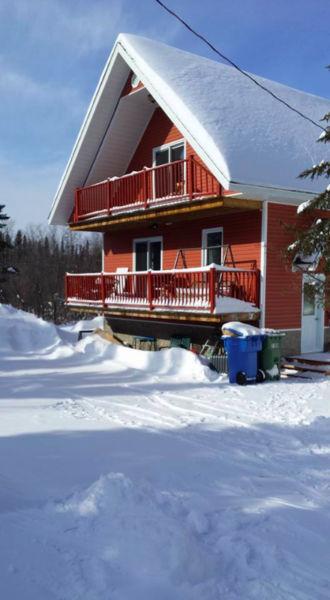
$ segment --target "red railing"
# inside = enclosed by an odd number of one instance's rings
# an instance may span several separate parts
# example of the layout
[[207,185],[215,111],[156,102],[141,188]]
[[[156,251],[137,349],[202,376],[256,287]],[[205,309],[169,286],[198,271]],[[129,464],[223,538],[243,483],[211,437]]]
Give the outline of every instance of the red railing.
[[[66,274],[66,301],[68,305],[96,305],[101,307],[146,308],[152,310],[158,309],[201,311],[213,313],[221,311],[221,305],[224,298],[228,299],[226,303],[226,312],[239,312],[244,308],[234,301],[240,300],[258,306],[259,298],[259,270],[252,270],[219,268],[211,267],[198,269],[186,269],[175,271],[159,271],[116,273],[82,274]],[[234,302],[228,304],[230,298]]]
[[200,163],[191,156],[189,159],[182,160],[151,168],[146,168],[141,171],[128,174],[118,178],[113,178],[90,186],[77,189],[75,195],[75,203],[73,215],[74,222],[93,217],[109,215],[114,212],[118,212],[138,208],[147,208],[148,206],[175,200],[200,198],[221,195],[221,186],[215,177]]

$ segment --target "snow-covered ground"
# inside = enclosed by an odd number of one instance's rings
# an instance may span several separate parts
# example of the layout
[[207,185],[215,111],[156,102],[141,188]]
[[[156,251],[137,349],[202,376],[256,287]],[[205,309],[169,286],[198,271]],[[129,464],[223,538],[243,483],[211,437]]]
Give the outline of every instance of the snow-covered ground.
[[208,371],[193,354],[180,349],[151,353],[116,347],[92,336],[76,343],[78,325],[59,328],[4,306],[0,308],[0,599],[11,600],[328,600],[330,596],[330,382],[321,376],[311,380],[292,379],[243,388],[228,385],[227,378]]

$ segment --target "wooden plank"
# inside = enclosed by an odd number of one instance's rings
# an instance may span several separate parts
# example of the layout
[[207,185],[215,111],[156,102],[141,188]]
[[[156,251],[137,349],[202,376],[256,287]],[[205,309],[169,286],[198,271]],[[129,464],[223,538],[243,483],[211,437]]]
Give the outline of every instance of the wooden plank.
[[328,369],[319,369],[314,365],[310,365],[305,364],[305,366],[302,364],[292,363],[288,362],[290,363],[285,363],[282,365],[282,369],[295,370],[293,371],[304,372],[311,372],[322,375],[330,376],[330,370]]
[[224,207],[237,208],[247,210],[260,210],[262,207],[262,202],[257,200],[251,200],[242,198],[238,198],[224,197]]
[[319,359],[320,360],[313,359],[309,359],[297,356],[293,356],[295,357],[287,357],[286,360],[290,362],[295,362],[305,364],[309,364],[313,366],[328,366],[330,369],[330,362],[325,360]]
[[139,310],[120,308],[105,307],[105,308],[80,305],[73,305],[67,304],[68,308],[74,312],[86,312],[96,314],[101,314],[119,317],[139,319],[146,319],[162,321],[169,321],[167,320],[197,323],[222,323],[228,321],[238,320],[243,321],[258,321],[259,317],[259,312],[253,313],[230,313],[223,315],[219,314],[215,315],[204,313],[203,314],[190,312],[170,311],[159,312],[147,310]]
[[176,203],[171,206],[162,207],[150,209],[142,209],[133,213],[124,213],[121,215],[105,217],[102,221],[99,217],[97,220],[73,224],[72,222],[69,227],[73,230],[100,230],[107,229],[116,225],[124,225],[136,223],[140,224],[152,220],[170,217],[177,215],[186,215],[184,214],[200,211],[200,209],[207,210],[214,208],[221,208],[225,202],[217,197],[216,200],[199,202],[193,201],[183,203],[179,205]]

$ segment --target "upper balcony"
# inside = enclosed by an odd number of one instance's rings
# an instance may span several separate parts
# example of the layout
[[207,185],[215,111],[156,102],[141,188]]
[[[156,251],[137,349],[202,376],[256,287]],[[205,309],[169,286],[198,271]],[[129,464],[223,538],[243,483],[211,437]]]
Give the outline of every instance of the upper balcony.
[[226,194],[217,180],[206,167],[190,155],[189,158],[150,168],[106,180],[89,186],[76,189],[74,208],[71,219],[71,227],[88,229],[90,224],[94,223],[93,229],[102,228],[102,225],[118,222],[123,216],[133,219],[142,214],[142,218],[151,218],[163,212],[166,217],[170,208],[180,212],[181,207],[204,205],[206,200],[219,199]]

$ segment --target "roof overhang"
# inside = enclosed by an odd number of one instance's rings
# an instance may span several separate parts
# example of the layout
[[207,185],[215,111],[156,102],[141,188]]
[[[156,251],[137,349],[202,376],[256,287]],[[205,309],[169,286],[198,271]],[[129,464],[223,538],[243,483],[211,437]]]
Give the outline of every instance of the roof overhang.
[[[50,224],[63,225],[67,223],[71,213],[75,189],[101,180],[107,176],[122,175],[131,157],[131,152],[119,165],[117,161],[115,170],[111,170],[111,164],[107,163],[107,174],[102,173],[102,164],[105,160],[101,153],[114,133],[115,137],[119,130],[123,136],[129,130],[129,125],[133,121],[132,117],[142,116],[139,132],[141,136],[156,106],[149,101],[144,103],[143,112],[141,102],[139,113],[132,113],[133,103],[129,101],[136,95],[145,101],[149,92],[156,103],[167,115],[226,190],[230,189],[227,167],[217,148],[214,146],[214,152],[207,152],[192,133],[190,127],[180,119],[173,109],[165,94],[159,93],[156,82],[152,81],[146,76],[142,65],[136,60],[123,41],[123,36],[120,35],[110,55],[88,109],[54,198],[52,207],[48,219]],[[134,72],[143,83],[144,89],[121,98],[121,93],[131,70]],[[219,154],[217,163],[212,157]],[[114,151],[118,159],[118,145]],[[119,123],[123,125],[121,129],[115,128]],[[195,123],[196,128],[201,128],[200,123]],[[139,140],[139,134],[136,135],[135,142]],[[128,102],[130,110],[126,110]],[[149,110],[145,109],[148,104]]]
[[[315,192],[299,189],[293,189],[233,181],[230,173],[233,166],[228,164],[220,142],[216,142],[194,113],[165,78],[161,78],[158,72],[147,63],[150,54],[137,51],[134,44],[134,37],[120,34],[116,42],[104,69],[80,130],[54,199],[49,218],[51,224],[67,224],[72,208],[75,188],[82,186],[113,175],[122,175],[127,168],[133,152],[153,112],[153,106],[148,100],[148,92],[176,126],[224,189],[240,193],[245,199],[262,200],[298,204],[314,196]],[[131,69],[138,77],[146,88],[125,97],[120,97]],[[118,146],[118,139],[125,141],[119,153]],[[186,54],[176,49],[177,53]]]

